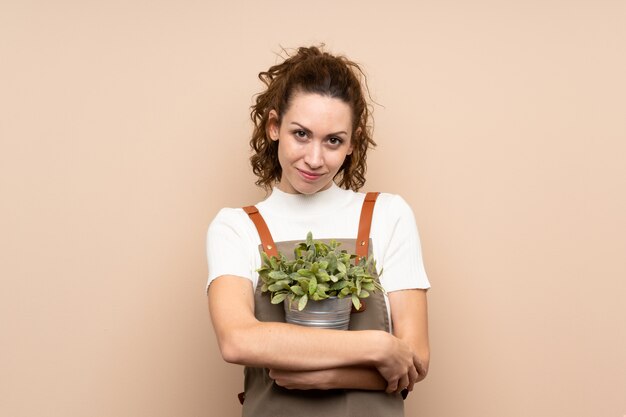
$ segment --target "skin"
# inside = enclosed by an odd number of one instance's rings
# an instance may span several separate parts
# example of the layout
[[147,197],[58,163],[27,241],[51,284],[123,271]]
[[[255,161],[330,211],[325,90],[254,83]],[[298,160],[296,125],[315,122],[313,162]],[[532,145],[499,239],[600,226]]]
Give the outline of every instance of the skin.
[[283,172],[278,187],[282,192],[293,193],[312,194],[329,188],[346,157],[352,153],[353,148],[351,143],[352,129],[352,110],[348,104],[336,98],[308,93],[295,93],[287,110],[280,121],[277,113],[274,109],[269,113],[268,136],[279,143],[278,158]]
[[[429,360],[426,290],[406,290],[389,293],[394,334],[376,330],[356,331],[341,331],[309,328],[285,323],[259,322],[254,315],[254,290],[249,279],[233,276],[221,276],[213,281],[209,288],[209,309],[222,356],[227,362],[270,369],[270,376],[277,384],[289,389],[322,389],[345,388],[398,392],[405,388],[412,390],[414,385],[427,375]],[[278,188],[287,193],[312,194],[329,188],[345,157],[352,152],[351,107],[341,100],[316,94],[295,93],[281,121],[276,111],[271,111],[267,128],[268,138],[279,141],[278,156],[283,172]]]
[[[383,331],[342,331],[317,329],[277,322],[259,322],[254,315],[254,292],[249,279],[233,276],[222,276],[213,281],[209,290],[209,307],[220,350],[225,361],[249,366],[270,368],[278,384],[290,388],[298,387],[302,389],[357,388],[397,392],[405,388],[411,390],[414,384],[425,377],[427,370],[427,338],[417,336],[420,326],[410,330],[408,324],[415,319],[401,313],[391,317],[394,323],[405,329],[400,338]],[[407,303],[412,303],[410,294],[417,291],[400,291],[408,296]],[[422,347],[422,357],[418,354],[413,345]],[[225,304],[219,300],[229,300]],[[404,317],[400,322],[396,317]]]
[[[416,368],[418,372],[418,378],[406,386],[411,392],[414,384],[425,378],[428,371],[429,355],[426,294],[426,290],[405,290],[389,293],[394,333],[396,337],[408,343],[416,354]],[[392,392],[389,388],[388,383],[377,370],[371,367],[354,366],[331,369],[305,372],[301,371],[271,370],[270,375],[278,385],[291,389],[320,389],[347,388],[371,390],[384,390]],[[400,383],[399,388],[404,387]]]

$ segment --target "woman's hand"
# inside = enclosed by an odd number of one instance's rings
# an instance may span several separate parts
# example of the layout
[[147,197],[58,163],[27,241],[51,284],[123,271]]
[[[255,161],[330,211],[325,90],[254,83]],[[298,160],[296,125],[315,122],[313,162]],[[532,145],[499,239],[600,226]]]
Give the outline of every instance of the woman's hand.
[[389,299],[391,308],[394,336],[389,335],[382,342],[384,357],[377,362],[377,368],[380,373],[388,382],[386,392],[400,392],[405,388],[411,391],[415,383],[424,379],[427,375],[430,355],[429,351],[427,317],[426,290],[402,290],[389,293]]
[[404,389],[412,390],[414,385],[419,379],[419,373],[416,364],[419,360],[410,345],[402,340],[391,335],[386,340],[387,346],[383,349],[384,355],[381,362],[377,367],[377,369],[381,375],[387,382],[386,393],[400,392]]

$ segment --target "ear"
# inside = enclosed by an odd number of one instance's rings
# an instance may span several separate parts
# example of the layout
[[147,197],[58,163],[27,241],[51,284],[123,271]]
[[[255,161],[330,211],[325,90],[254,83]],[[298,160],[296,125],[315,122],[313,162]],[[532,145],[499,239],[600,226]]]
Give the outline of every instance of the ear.
[[278,117],[278,113],[272,109],[269,113],[266,128],[266,133],[267,137],[276,142],[279,138],[279,131],[280,125]]

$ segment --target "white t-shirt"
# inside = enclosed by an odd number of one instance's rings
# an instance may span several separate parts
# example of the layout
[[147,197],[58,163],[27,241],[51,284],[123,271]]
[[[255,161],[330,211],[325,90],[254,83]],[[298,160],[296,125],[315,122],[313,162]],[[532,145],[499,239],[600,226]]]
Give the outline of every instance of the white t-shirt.
[[[308,232],[312,232],[314,239],[346,238],[356,240],[361,209],[366,194],[343,189],[334,184],[328,189],[311,195],[289,194],[274,188],[270,197],[255,205],[265,220],[275,242],[296,240],[304,241]],[[373,255],[379,272],[383,270],[380,280],[382,286],[388,292],[406,289],[428,289],[430,285],[424,268],[419,236],[412,210],[400,196],[381,192],[375,204],[370,235],[372,242]],[[258,278],[257,270],[262,265],[258,247],[261,242],[254,224],[241,208],[223,208],[209,226],[207,237],[207,255],[209,271],[207,289],[213,279],[225,275],[233,275],[249,279],[255,289]]]

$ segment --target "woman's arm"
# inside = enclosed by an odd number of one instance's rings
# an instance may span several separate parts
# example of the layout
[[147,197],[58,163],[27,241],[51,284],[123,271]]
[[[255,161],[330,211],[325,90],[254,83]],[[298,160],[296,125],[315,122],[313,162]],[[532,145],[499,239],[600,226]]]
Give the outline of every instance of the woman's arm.
[[[425,290],[403,290],[390,293],[389,298],[395,335],[409,344],[415,353],[414,360],[419,376],[415,382],[424,379],[428,371],[429,361],[429,351],[426,292]],[[344,367],[317,371],[295,371],[271,370],[270,375],[278,385],[291,389],[326,389],[345,388],[371,390],[383,390],[387,389],[387,383],[374,367]],[[414,388],[412,383],[405,387],[399,386],[396,391],[406,388],[410,391]]]
[[415,365],[413,350],[409,344],[383,331],[374,330],[345,332],[331,330],[310,328],[283,323],[258,321],[254,315],[253,287],[248,279],[232,276],[222,276],[212,282],[209,289],[209,306],[213,324],[223,358],[228,362],[251,366],[294,371],[315,371],[352,366],[374,367],[387,382],[389,390],[395,391],[400,387],[407,386],[419,378]]
[[[387,389],[387,382],[374,367],[363,367],[353,366],[351,367],[346,367],[313,371],[288,371],[271,369],[269,375],[276,383],[276,384],[285,388],[302,390],[315,389],[327,390],[328,389],[353,389],[383,391]],[[404,387],[399,387],[395,392],[399,392]]]
[[427,290],[423,289],[410,289],[391,292],[388,294],[391,310],[391,314],[393,326],[393,334],[410,345],[415,355],[415,365],[418,372],[419,376],[416,382],[423,380],[426,376],[429,368],[430,354],[428,331]]

